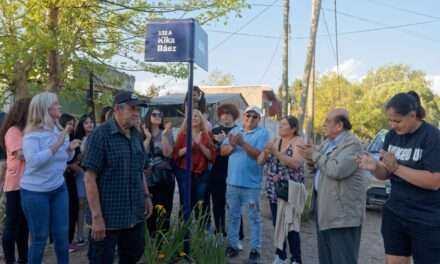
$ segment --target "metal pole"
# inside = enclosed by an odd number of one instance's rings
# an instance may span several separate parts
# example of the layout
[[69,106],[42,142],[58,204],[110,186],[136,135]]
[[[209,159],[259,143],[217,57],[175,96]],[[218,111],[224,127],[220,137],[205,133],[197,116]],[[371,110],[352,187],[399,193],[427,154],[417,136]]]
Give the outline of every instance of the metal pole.
[[[185,187],[186,193],[183,206],[184,212],[184,219],[187,223],[190,218],[192,208],[191,207],[191,192],[192,170],[192,99],[193,83],[194,65],[194,61],[190,61],[188,66],[189,76],[188,80],[188,84],[186,112],[186,157],[186,169],[185,174],[186,182],[185,180],[186,185]],[[190,250],[190,246],[189,241],[190,236],[189,231],[186,237],[184,245],[184,252],[188,254]]]
[[283,67],[282,74],[282,83],[281,90],[282,88],[284,98],[283,99],[283,115],[288,115],[290,111],[290,109],[288,109],[289,97],[288,71],[288,59],[289,53],[288,55],[289,47],[289,0],[284,0],[284,4],[283,27],[283,52],[282,63]]

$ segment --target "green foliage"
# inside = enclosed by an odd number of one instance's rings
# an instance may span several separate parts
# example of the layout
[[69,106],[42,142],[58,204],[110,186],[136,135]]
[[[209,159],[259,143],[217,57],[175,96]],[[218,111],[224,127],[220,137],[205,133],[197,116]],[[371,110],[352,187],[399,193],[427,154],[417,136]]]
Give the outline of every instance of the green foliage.
[[[177,263],[204,263],[221,264],[225,263],[225,246],[223,242],[222,234],[210,236],[207,231],[207,216],[200,214],[201,210],[193,210],[189,221],[184,221],[182,217],[178,216],[176,220],[171,225],[170,229],[166,232],[162,227],[165,220],[160,216],[166,214],[162,205],[156,205],[155,209],[158,216],[157,222],[158,230],[154,236],[147,231],[146,238],[146,247],[144,253],[144,257],[145,263],[154,264]],[[191,254],[188,256],[183,253],[183,246],[189,230],[190,236],[190,240]],[[202,206],[200,204],[196,206]]]
[[[408,65],[395,64],[397,65],[387,65],[371,71],[366,76],[360,83],[352,83],[343,77],[339,77],[334,73],[324,74],[317,82],[317,86],[315,92],[315,120],[314,124],[315,130],[318,134],[323,134],[322,125],[329,110],[335,107],[341,107],[345,108],[350,112],[354,133],[358,135],[361,139],[367,140],[373,138],[377,132],[383,128],[388,127],[388,122],[384,111],[384,107],[387,101],[395,94],[401,92],[416,91],[420,96],[427,113],[427,120],[438,126],[440,119],[440,98],[434,95],[429,88],[430,83],[426,80],[426,76],[423,72],[411,69]],[[295,81],[295,101],[299,100],[297,94],[299,92],[300,82]],[[298,109],[294,106],[299,106],[295,103],[291,113],[298,114]]]
[[235,81],[235,78],[233,74],[229,73],[224,73],[219,70],[215,70],[211,71],[206,81],[203,82],[203,84],[216,86],[229,85],[233,85]]
[[[152,65],[143,62],[144,39],[147,20],[159,18],[176,18],[176,16],[194,17],[199,20],[202,24],[220,20],[231,14],[239,16],[241,9],[248,7],[244,0],[208,0],[174,1],[115,0],[0,0],[0,86],[18,93],[27,93],[27,83],[36,83],[40,89],[45,88],[50,79],[49,72],[52,66],[48,62],[51,54],[55,54],[59,69],[55,74],[62,80],[61,84],[63,89],[75,82],[75,78],[87,78],[87,76],[79,75],[80,65],[89,63],[105,65],[117,70],[136,71],[145,71],[163,75],[171,75],[177,77],[185,76],[187,69],[182,64]],[[50,13],[58,15],[51,21]]]

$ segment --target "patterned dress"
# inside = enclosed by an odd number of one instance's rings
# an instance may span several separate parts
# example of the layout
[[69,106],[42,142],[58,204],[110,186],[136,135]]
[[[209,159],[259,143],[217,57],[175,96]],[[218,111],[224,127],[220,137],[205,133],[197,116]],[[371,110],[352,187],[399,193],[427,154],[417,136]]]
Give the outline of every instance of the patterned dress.
[[[274,179],[273,181],[274,176],[279,175],[281,180],[291,180],[297,182],[304,183],[304,170],[302,166],[297,169],[291,168],[286,165],[282,164],[274,155],[270,154],[266,163],[264,167],[264,176],[266,180],[265,189],[266,187],[267,196],[271,204],[277,202],[277,198],[274,185]],[[283,153],[285,156],[293,157],[294,152],[292,144],[290,144],[287,149]]]

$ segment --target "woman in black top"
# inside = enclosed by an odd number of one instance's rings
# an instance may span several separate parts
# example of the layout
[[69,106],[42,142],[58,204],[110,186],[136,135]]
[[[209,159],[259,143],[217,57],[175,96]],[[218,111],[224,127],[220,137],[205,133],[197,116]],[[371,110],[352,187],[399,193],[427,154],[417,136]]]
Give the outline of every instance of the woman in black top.
[[414,92],[396,94],[386,105],[386,112],[391,129],[386,136],[384,146],[381,152],[381,160],[377,161],[367,154],[360,155],[357,160],[360,167],[370,171],[380,180],[390,179],[392,186],[390,197],[386,203],[383,212],[382,228],[386,257],[386,263],[391,264],[409,263],[412,255],[415,264],[422,263],[440,263],[440,158],[440,133],[438,128],[424,121],[425,112],[420,102],[419,96]]

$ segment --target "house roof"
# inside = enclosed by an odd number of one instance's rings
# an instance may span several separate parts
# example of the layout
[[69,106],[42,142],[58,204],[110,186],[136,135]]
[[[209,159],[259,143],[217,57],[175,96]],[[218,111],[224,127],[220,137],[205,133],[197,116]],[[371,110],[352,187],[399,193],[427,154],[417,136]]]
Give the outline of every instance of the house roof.
[[[186,94],[172,94],[174,95],[170,95],[155,97],[151,98],[150,103],[152,105],[180,105],[184,103],[185,95]],[[239,97],[247,104],[246,100],[244,99],[240,93],[227,93],[223,94],[205,94],[205,99],[206,97],[207,104],[213,104],[223,102]]]

